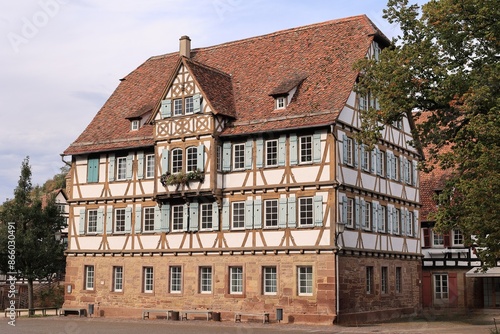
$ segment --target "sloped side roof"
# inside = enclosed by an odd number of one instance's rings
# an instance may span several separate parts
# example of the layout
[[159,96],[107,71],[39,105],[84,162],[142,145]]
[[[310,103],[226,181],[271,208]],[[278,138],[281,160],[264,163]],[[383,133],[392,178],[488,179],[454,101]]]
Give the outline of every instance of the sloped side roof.
[[[235,122],[224,131],[223,135],[240,135],[252,132],[257,126],[260,131],[272,131],[294,127],[314,126],[318,124],[333,123],[346,102],[355,82],[358,73],[352,69],[354,63],[365,56],[371,42],[381,33],[366,16],[362,15],[281,31],[266,35],[204,48],[193,49],[191,53],[190,66],[217,112],[235,117]],[[130,124],[126,117],[148,105],[158,105],[180,58],[178,52],[150,58],[125,78],[81,135],[63,154],[70,155],[153,145],[153,125],[145,125],[138,131],[130,131]],[[274,110],[274,98],[268,94],[284,83],[284,79],[306,75],[289,106],[284,109]],[[321,120],[311,116],[322,112]]]

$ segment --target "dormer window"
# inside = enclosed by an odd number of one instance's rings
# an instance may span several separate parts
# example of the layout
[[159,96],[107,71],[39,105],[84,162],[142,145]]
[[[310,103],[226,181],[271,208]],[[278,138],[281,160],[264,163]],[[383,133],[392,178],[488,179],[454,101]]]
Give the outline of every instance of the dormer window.
[[277,97],[275,101],[276,101],[276,105],[275,109],[284,109],[286,106],[286,97],[282,96],[281,97]]
[[140,125],[140,121],[138,120],[132,120],[131,123],[131,131],[137,131],[139,129]]

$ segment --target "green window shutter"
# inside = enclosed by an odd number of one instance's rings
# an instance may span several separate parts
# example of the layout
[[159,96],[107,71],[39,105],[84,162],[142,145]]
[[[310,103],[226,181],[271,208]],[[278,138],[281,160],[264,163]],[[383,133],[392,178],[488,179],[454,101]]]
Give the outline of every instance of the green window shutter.
[[404,160],[405,160],[403,156],[402,155],[399,157],[400,161],[400,174],[399,181],[402,182],[404,181]]
[[135,224],[134,229],[135,233],[140,233],[142,229],[142,207],[139,205],[137,205],[135,209]]
[[80,209],[79,225],[78,234],[81,235],[85,234],[85,225],[86,213],[85,209]]
[[392,179],[392,163],[393,155],[391,152],[387,152],[386,155],[386,174],[388,179]]
[[189,218],[189,231],[198,231],[199,219],[199,203],[195,202],[191,202],[189,206],[189,211],[190,215]]
[[321,161],[321,134],[317,133],[316,132],[313,136],[313,162],[316,163],[317,163]]
[[109,181],[114,181],[115,173],[115,156],[114,154],[110,154],[108,158],[109,160],[108,178]]
[[366,203],[364,199],[361,199],[360,202],[360,217],[361,225],[362,229],[366,229]]
[[89,158],[88,161],[87,180],[88,183],[94,182],[98,182],[98,176],[99,162],[99,158]]
[[162,100],[161,103],[161,109],[160,107],[161,117],[164,118],[171,117],[172,113],[171,108],[171,100],[169,99],[165,100]]
[[278,146],[278,165],[281,166],[285,166],[286,154],[286,135],[282,135],[279,137]]
[[343,135],[343,139],[342,143],[343,149],[343,164],[347,164],[348,162],[348,139],[346,135]]
[[170,204],[163,204],[161,207],[161,222],[160,231],[163,232],[169,232],[170,228]]
[[378,220],[378,204],[372,202],[372,230],[373,232],[377,232]]
[[186,232],[189,230],[189,216],[190,218],[189,206],[186,202],[183,206],[183,231]]
[[199,113],[202,111],[201,106],[201,95],[198,93],[193,95],[193,112],[195,113]]
[[132,214],[132,208],[130,207],[126,207],[125,210],[125,233],[131,233]]
[[291,134],[289,138],[290,142],[289,152],[290,154],[290,165],[297,165],[298,163],[298,149],[297,144],[298,146],[298,140],[296,134]]
[[286,228],[287,226],[287,199],[285,198],[280,198],[279,201],[279,220],[278,225],[279,223],[279,228]]
[[363,143],[360,148],[361,162],[361,169],[366,171],[366,168],[365,168],[367,161],[366,163],[365,150],[365,146]]
[[381,205],[379,204],[377,205],[378,223],[378,231],[380,231],[385,232],[384,211]]
[[259,199],[258,199],[254,201],[254,207],[253,205],[254,213],[253,211],[254,224],[254,228],[258,229],[262,228],[262,201]]
[[342,224],[343,222],[346,226],[347,224],[347,206],[348,200],[346,196],[344,195],[342,198]]
[[252,155],[253,141],[251,140],[247,140],[247,141],[245,144],[245,169],[252,169]]
[[288,201],[288,208],[287,212],[288,216],[288,227],[293,228],[294,228],[297,226],[296,213],[297,212],[296,207],[296,198],[294,197],[289,197],[287,203]]
[[392,233],[393,229],[393,208],[387,207],[387,212],[388,218],[387,216],[388,222],[388,229],[387,233]]
[[134,157],[133,153],[129,153],[126,160],[126,178],[127,180],[131,180],[132,178],[133,157]]
[[159,206],[156,206],[154,212],[154,228],[155,232],[161,232],[161,220],[162,222],[161,210]]
[[108,234],[112,234],[113,230],[113,209],[112,207],[108,207],[106,211],[106,233]]
[[97,226],[96,231],[98,234],[102,234],[103,232],[103,226],[104,214],[104,210],[101,208],[100,207],[97,211]]
[[418,184],[418,167],[417,162],[418,161],[414,160],[412,162],[412,174],[413,172],[412,179],[412,185],[415,186]]
[[381,163],[381,159],[380,150],[377,148],[375,148],[376,162],[376,171],[377,175],[382,175]]
[[213,231],[218,231],[219,229],[219,220],[220,222],[219,215],[219,207],[217,202],[214,202],[212,205],[212,211],[213,209],[212,216],[212,227]]
[[314,225],[318,227],[324,226],[323,225],[323,196],[314,196]]
[[360,217],[360,202],[358,198],[356,198],[355,201],[355,218],[354,216],[355,224],[355,228],[358,229],[359,229],[360,225],[360,221],[359,223]]
[[264,142],[262,138],[260,138],[256,140],[256,167],[258,168],[262,168],[263,166],[264,147]]
[[415,237],[419,237],[418,230],[419,213],[418,211],[414,211],[414,216],[413,214],[414,220],[413,225],[414,223],[413,236]]
[[161,163],[162,169],[162,174],[168,173],[169,171],[169,150],[165,148],[162,151]]
[[230,211],[229,204],[230,204],[228,199],[224,198],[223,200],[222,213],[222,230],[229,230],[230,228]]
[[376,171],[376,160],[377,158],[376,149],[372,149],[371,154],[371,162],[370,171],[371,173],[375,173]]
[[223,161],[222,170],[225,171],[230,171],[231,167],[231,143],[229,142],[224,142],[223,145],[223,158],[222,156]]
[[353,147],[354,153],[354,159],[353,164],[355,168],[358,168],[358,164],[359,158],[358,149],[359,145],[356,139],[353,139],[354,149]]
[[246,207],[245,214],[245,228],[248,229],[253,229],[253,200],[247,200],[246,202],[245,209]]
[[139,179],[143,179],[144,177],[144,154],[141,150],[141,152],[138,152],[137,159],[138,159],[137,170],[137,178]]
[[197,169],[202,172],[206,171],[205,170],[204,168],[205,164],[205,146],[204,144],[200,144],[197,148]]

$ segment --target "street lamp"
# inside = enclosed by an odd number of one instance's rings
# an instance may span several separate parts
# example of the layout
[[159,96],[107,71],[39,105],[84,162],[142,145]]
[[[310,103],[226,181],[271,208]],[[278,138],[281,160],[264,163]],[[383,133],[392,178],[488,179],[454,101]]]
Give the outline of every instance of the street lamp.
[[344,233],[345,229],[345,223],[344,223],[340,221],[336,223],[335,241],[336,246],[338,247],[338,239],[340,235],[340,234]]

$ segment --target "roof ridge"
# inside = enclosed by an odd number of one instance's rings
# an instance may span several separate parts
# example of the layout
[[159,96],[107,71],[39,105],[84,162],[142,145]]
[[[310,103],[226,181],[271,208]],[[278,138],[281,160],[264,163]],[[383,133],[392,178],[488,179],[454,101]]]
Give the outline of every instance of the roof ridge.
[[[373,25],[372,21],[368,18],[366,14],[357,15],[344,18],[334,19],[322,22],[309,24],[307,25],[292,28],[284,29],[262,35],[245,38],[214,45],[204,47],[194,48],[190,51],[193,53],[199,51],[206,51],[228,46],[232,45],[236,45],[247,42],[253,40],[258,40],[281,35],[293,32],[306,30],[318,27],[346,22],[351,21],[357,19],[367,19],[370,24]],[[164,58],[174,55],[178,54],[178,51],[168,53],[164,54],[155,56],[151,56],[148,60],[152,60]]]

